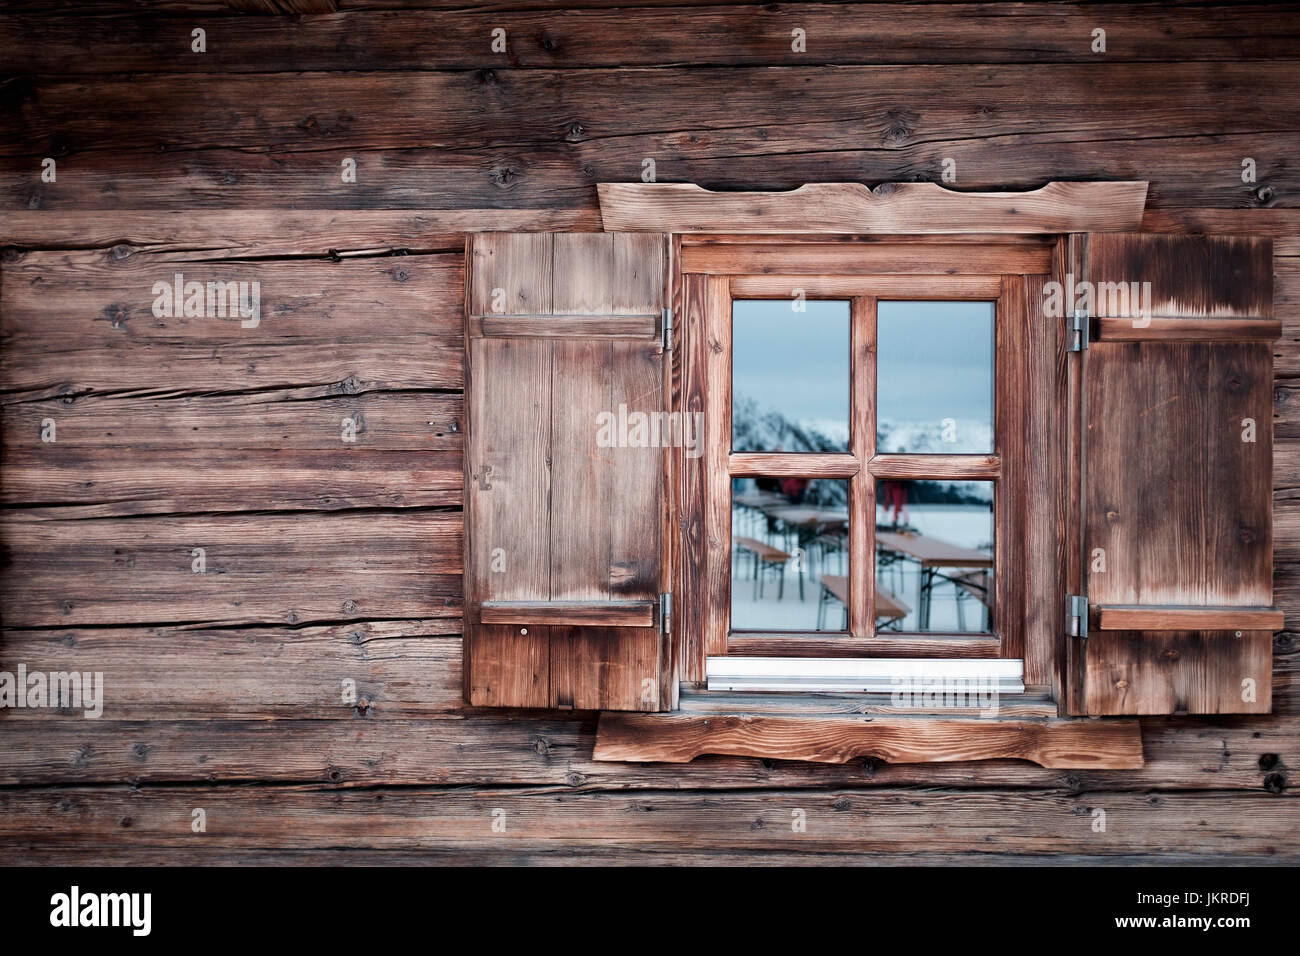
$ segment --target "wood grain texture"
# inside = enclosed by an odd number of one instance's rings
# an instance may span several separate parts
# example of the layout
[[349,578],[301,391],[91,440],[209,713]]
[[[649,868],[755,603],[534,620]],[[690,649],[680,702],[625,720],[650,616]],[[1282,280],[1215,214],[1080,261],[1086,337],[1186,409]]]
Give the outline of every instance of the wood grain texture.
[[952,191],[936,183],[886,183],[870,188],[860,183],[809,183],[791,191],[766,193],[746,192],[715,192],[688,183],[598,183],[603,226],[611,231],[845,233],[1057,233],[1073,231],[1135,231],[1140,227],[1148,186],[1147,182],[1053,183],[1025,193],[977,193]]
[[[461,616],[460,514],[440,511],[156,516],[143,520],[116,518],[62,521],[11,509],[0,516],[0,552],[4,557],[6,592],[13,604],[5,613],[5,627],[74,627],[84,625],[214,625],[303,624],[389,617]],[[194,549],[204,548],[204,571],[196,574]]]
[[[592,67],[660,66],[666,63],[805,66],[811,63],[973,63],[1086,62],[1097,55],[1075,38],[1089,35],[1093,20],[1071,3],[1043,3],[1026,17],[1012,4],[892,4],[884,8],[847,4],[795,3],[772,9],[749,2],[668,3],[664,0],[642,0],[635,10],[608,10],[614,2],[496,3],[480,13],[453,2],[423,2],[393,6],[390,2],[349,4],[338,15],[290,21],[212,16],[211,6],[194,3],[183,25],[141,15],[116,19],[69,16],[55,5],[47,15],[33,15],[28,3],[0,29],[0,47],[21,72],[64,75],[118,72],[182,72],[190,65],[186,24],[208,30],[211,68],[225,72],[265,72],[291,70],[397,70]],[[1112,3],[1104,8],[1111,41],[1106,54],[1111,61],[1230,61],[1245,57],[1287,57],[1293,52],[1296,37],[1287,15],[1292,5],[1218,3],[1203,8],[1195,24],[1176,10],[1140,11]],[[330,0],[230,0],[230,5],[274,10],[334,3]],[[493,23],[508,31],[508,52],[495,54],[484,40]],[[803,26],[810,40],[806,52],[791,50],[791,25]]]
[[320,210],[195,208],[182,218],[157,209],[122,209],[110,211],[9,210],[0,224],[0,245],[32,250],[122,248],[122,252],[202,251],[227,258],[360,255],[402,250],[412,253],[462,252],[466,233],[498,231],[511,232],[595,231],[600,229],[599,210],[549,209],[376,209]]
[[1060,321],[1044,314],[1044,291],[1048,276],[1026,278],[1025,289],[1029,328],[1027,363],[1028,389],[1025,407],[1025,481],[1026,487],[1025,554],[1045,556],[1043,560],[1027,560],[1025,567],[1025,633],[1024,678],[1026,685],[1052,688],[1053,699],[1064,700],[1062,677],[1065,661],[1062,607],[1058,596],[1065,593],[1063,577],[1065,539],[1064,518],[1067,398],[1066,394],[1068,353],[1063,348],[1064,330]]
[[1101,630],[1260,630],[1279,631],[1284,625],[1284,613],[1276,608],[1226,607],[1222,608],[1203,607],[1104,606],[1097,609],[1097,627]]
[[[1150,283],[1149,315],[1160,317],[1176,317],[1194,320],[1272,318],[1274,314],[1272,243],[1268,237],[1206,237],[1163,235],[1098,235],[1089,237],[1089,279],[1096,291],[1096,300],[1092,307],[1094,316],[1117,318],[1145,317],[1133,296],[1113,294],[1111,286]],[[1145,294],[1140,303],[1148,304]]]
[[[299,389],[297,397],[324,397],[387,389],[460,389],[464,351],[461,345],[463,256],[447,254],[338,261],[207,261],[194,253],[118,254],[112,249],[26,253],[6,260],[0,299],[0,322],[6,359],[0,370],[0,401],[76,396],[90,391],[167,394],[262,389]],[[174,286],[178,272],[187,282],[234,282],[257,283],[260,318],[252,325],[239,316],[154,316],[155,282]],[[375,335],[376,313],[384,317],[384,336]]]
[[[662,344],[650,336],[657,326],[652,321],[639,340],[597,335],[548,334],[547,320],[577,316],[599,323],[607,316],[657,316],[665,293],[664,237],[658,235],[476,235],[470,242],[467,330],[471,364],[468,538],[471,553],[467,587],[472,603],[485,602],[467,621],[467,682],[471,703],[488,706],[656,710],[673,695],[663,684],[663,635],[649,627],[662,585],[661,551],[665,460],[662,444],[675,436],[649,433],[648,419],[639,439],[604,420],[659,415],[665,406],[665,369]],[[473,319],[527,314],[527,333],[474,338]],[[510,673],[515,653],[520,673]]]
[[795,717],[667,714],[644,717],[602,715],[594,753],[594,759],[654,762],[685,762],[708,753],[841,763],[864,756],[896,763],[991,759],[1026,759],[1046,767],[1131,769],[1142,766],[1141,734],[1137,721],[1006,720],[990,719]]
[[851,478],[861,470],[858,458],[853,454],[811,453],[804,454],[747,452],[730,454],[728,458],[728,472],[733,477],[787,476],[817,478]]
[[573,625],[598,624],[638,627],[649,627],[655,624],[655,603],[648,601],[531,602],[519,601],[488,601],[480,603],[479,622],[487,624],[512,624]]
[[1003,474],[1000,455],[942,455],[876,454],[867,464],[867,471],[876,478],[901,480],[950,478],[955,479],[996,480]]
[[1102,317],[1096,321],[1096,335],[1099,340],[1122,341],[1160,340],[1241,342],[1246,341],[1274,341],[1282,335],[1282,321],[1275,319],[1230,318],[1191,319],[1180,317],[1167,317],[1154,316],[1135,319],[1128,317]]
[[1240,638],[1220,631],[1101,631],[1091,634],[1085,643],[1085,705],[1089,714],[1233,714],[1268,713],[1271,705],[1272,667],[1272,635],[1270,631],[1242,631]]
[[[1146,605],[1271,606],[1272,600],[1271,467],[1271,354],[1265,345],[1098,343],[1089,350],[1088,390],[1089,414],[1086,550],[1104,549],[1105,571],[1089,574],[1089,600],[1099,605]],[[1258,424],[1252,436],[1245,431],[1248,417]]]
[[832,243],[803,241],[786,244],[760,243],[732,243],[713,245],[683,245],[682,267],[685,272],[715,275],[762,274],[836,276],[924,275],[937,276],[968,274],[976,275],[1038,273],[1050,268],[1050,251],[1044,247],[1022,243],[986,243],[975,245],[937,242],[921,245],[857,243]]

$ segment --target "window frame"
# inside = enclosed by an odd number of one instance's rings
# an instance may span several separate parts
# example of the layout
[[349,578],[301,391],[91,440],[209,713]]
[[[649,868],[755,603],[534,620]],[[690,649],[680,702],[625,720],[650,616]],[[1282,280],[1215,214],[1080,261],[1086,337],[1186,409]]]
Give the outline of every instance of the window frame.
[[[742,656],[892,658],[1024,658],[1025,619],[1029,612],[1021,573],[1028,555],[1024,515],[1028,448],[1024,407],[1028,392],[1029,278],[1050,278],[1053,240],[1048,237],[997,236],[909,237],[788,237],[747,235],[677,237],[675,276],[683,283],[694,281],[681,332],[684,367],[706,371],[707,385],[694,391],[706,418],[706,445],[699,483],[683,482],[682,515],[700,514],[706,547],[701,582],[684,581],[684,619],[702,625],[702,640],[683,639],[683,679],[703,677],[707,657]],[[874,365],[864,386],[861,370],[874,361],[876,305],[881,300],[982,300],[995,302],[994,447],[991,455],[876,455]],[[850,521],[850,581],[849,632],[731,632],[731,479],[758,475],[848,479],[851,515],[871,515],[871,520]],[[879,637],[870,610],[874,586],[875,480],[889,478],[994,480],[995,592],[993,633],[894,632]],[[851,312],[850,447],[846,454],[731,452],[731,335],[733,302],[743,299],[789,299],[793,288],[802,288],[807,299],[849,299]],[[874,570],[867,575],[854,573],[866,560]]]

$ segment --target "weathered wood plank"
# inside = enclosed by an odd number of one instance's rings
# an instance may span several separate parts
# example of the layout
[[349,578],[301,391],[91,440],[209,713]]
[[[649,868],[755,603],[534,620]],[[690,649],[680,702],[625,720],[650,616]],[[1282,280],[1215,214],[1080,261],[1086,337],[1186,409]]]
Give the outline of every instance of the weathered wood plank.
[[[1142,793],[1067,795],[996,790],[918,794],[909,790],[740,793],[558,793],[554,791],[418,789],[328,792],[297,787],[52,789],[0,792],[0,844],[17,849],[27,846],[114,849],[307,849],[329,847],[420,850],[457,848],[481,850],[500,845],[504,854],[543,849],[620,848],[625,851],[794,850],[842,858],[854,854],[941,851],[953,854],[1134,856],[1186,855],[1210,861],[1227,857],[1271,860],[1300,858],[1294,820],[1300,810],[1298,802],[1265,794],[1168,793],[1155,800]],[[192,810],[201,804],[206,810],[207,832],[193,833],[190,827]],[[1103,833],[1093,828],[1094,809],[1105,810],[1109,824]],[[791,808],[804,810],[807,830],[791,827]],[[504,811],[506,834],[493,831],[494,811]]]
[[[112,251],[34,252],[5,263],[0,311],[0,329],[6,360],[0,370],[0,387],[9,391],[64,395],[86,390],[178,392],[314,386],[331,395],[384,388],[459,389],[462,379],[463,256],[439,255],[326,262],[196,262],[179,253],[117,257]],[[174,286],[178,272],[186,282],[203,283],[202,316],[155,316],[155,301],[168,296],[153,289]],[[207,304],[207,283],[244,282],[249,305],[256,301],[258,317],[224,316]],[[384,334],[376,336],[376,319],[383,316]]]
[[935,183],[887,183],[870,188],[860,183],[809,183],[789,192],[713,192],[694,184],[601,182],[598,186],[603,224],[606,230],[681,232],[757,232],[865,234],[876,233],[1058,233],[1074,231],[1136,231],[1140,225],[1148,187],[1147,182],[1053,182],[1030,192],[978,193],[953,191]]
[[[6,630],[0,643],[0,669],[14,675],[20,662],[32,673],[80,672],[103,673],[104,720],[140,721],[349,717],[439,717],[464,708],[460,685],[461,656],[459,615],[398,621],[358,621],[337,625],[292,628],[273,627],[219,630],[196,628],[63,628],[43,630]],[[34,724],[51,728],[68,720],[88,728],[82,710],[62,711],[18,708],[6,709],[0,727],[22,723],[32,735]],[[355,695],[345,695],[344,680],[355,681]]]
[[[568,0],[539,9],[509,9],[526,5],[493,3],[490,10],[345,10],[337,15],[288,21],[205,16],[115,19],[60,16],[9,16],[0,21],[0,44],[13,73],[68,74],[183,72],[193,66],[189,29],[198,25],[209,33],[204,67],[224,73],[318,70],[398,70],[648,66],[671,64],[776,65],[914,63],[1038,63],[1095,61],[1088,39],[1095,23],[1105,22],[1109,37],[1107,62],[1217,60],[1287,57],[1294,52],[1296,36],[1290,17],[1292,5],[1216,4],[1201,8],[1195,18],[1176,10],[1141,11],[1112,3],[1090,12],[1064,2],[1034,5],[954,3],[870,5],[795,3],[773,8],[747,3],[682,5],[685,9],[653,9],[653,0],[624,10],[576,10],[563,7],[601,7],[586,0]],[[491,28],[505,28],[509,42],[504,54],[491,50]],[[790,31],[796,26],[806,30],[806,50],[794,51]],[[226,0],[273,8],[290,0]]]
[[342,720],[49,720],[35,733],[29,720],[0,720],[0,782],[7,786],[101,783],[180,783],[198,778],[210,783],[261,782],[347,786],[413,785],[499,786],[508,785],[561,786],[572,790],[781,789],[996,786],[1082,793],[1101,791],[1197,790],[1283,792],[1287,768],[1300,755],[1300,725],[1295,718],[1248,718],[1212,723],[1185,719],[1143,722],[1145,767],[1125,770],[1052,770],[1020,759],[902,765],[864,758],[840,764],[705,755],[685,764],[606,763],[592,759],[597,720],[473,713],[454,719],[396,719],[382,688],[363,719]]
[[[5,451],[0,499],[4,504],[77,506],[77,516],[317,508],[324,510],[367,506],[400,507],[460,505],[462,495],[461,456],[463,404],[460,394],[369,394],[305,401],[259,392],[253,395],[182,396],[174,399],[121,398],[91,395],[7,404],[0,411]],[[48,422],[54,423],[56,441],[44,442],[41,437]]]
[[[197,623],[220,624],[290,623],[378,618],[421,618],[461,615],[461,517],[458,512],[374,513],[203,516],[65,521],[37,520],[12,512],[0,517],[8,604],[4,624],[9,627]],[[205,571],[195,574],[196,549],[204,548]]]
[[600,215],[594,207],[589,211],[565,208],[517,209],[353,209],[349,211],[298,209],[193,209],[183,218],[153,209],[118,209],[107,211],[10,210],[0,224],[0,245],[37,250],[128,247],[130,252],[201,251],[231,259],[245,257],[356,255],[401,250],[413,253],[463,252],[465,233],[484,231],[599,231]]
[[[9,208],[257,206],[502,207],[504,186],[511,206],[590,208],[593,183],[637,180],[644,157],[658,158],[661,178],[752,189],[786,189],[821,180],[892,181],[939,177],[945,157],[958,163],[962,189],[1034,188],[1054,179],[1150,179],[1156,205],[1234,206],[1263,201],[1236,175],[1224,175],[1224,156],[1263,156],[1259,177],[1268,198],[1294,186],[1295,171],[1265,157],[1289,154],[1298,66],[1279,60],[1264,74],[1253,64],[1116,64],[1099,73],[1094,64],[1002,67],[809,67],[792,86],[789,68],[659,69],[651,89],[634,70],[540,70],[431,74],[300,74],[228,77],[216,88],[194,75],[142,76],[126,80],[18,80],[11,91],[8,127],[28,133],[10,144],[0,165],[0,192]],[[46,184],[33,174],[43,156],[63,157],[59,182]],[[358,183],[340,183],[340,162],[360,151]],[[397,103],[429,122],[397,122],[383,104]],[[662,128],[664,101],[678,103],[671,129]],[[73,130],[57,119],[69,115],[84,117]],[[981,137],[970,137],[972,116],[979,118]],[[1113,145],[1097,151],[1098,135]],[[257,101],[256,120],[245,108]]]
[[684,763],[708,753],[839,763],[868,756],[891,763],[941,762],[988,759],[1025,759],[1049,768],[1090,768],[1133,769],[1143,765],[1141,735],[1137,721],[1092,721],[1021,718],[1013,720],[921,717],[845,717],[667,714],[659,715],[601,714],[594,755],[595,760]]

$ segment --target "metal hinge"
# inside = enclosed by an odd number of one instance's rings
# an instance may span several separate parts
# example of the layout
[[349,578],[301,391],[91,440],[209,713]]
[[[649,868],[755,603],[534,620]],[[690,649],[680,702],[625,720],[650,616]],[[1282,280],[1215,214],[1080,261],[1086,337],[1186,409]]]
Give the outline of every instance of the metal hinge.
[[1066,599],[1066,614],[1067,632],[1069,636],[1087,639],[1088,635],[1088,622],[1089,608],[1086,596],[1070,595]]
[[673,347],[672,343],[673,337],[673,322],[674,316],[672,308],[664,307],[661,312],[662,320],[662,345],[665,350],[671,350]]
[[671,633],[672,596],[671,592],[666,592],[659,595],[659,632],[666,635]]
[[1070,340],[1069,351],[1078,352],[1089,349],[1089,330],[1090,323],[1087,309],[1076,309],[1072,313],[1070,331],[1072,335]]

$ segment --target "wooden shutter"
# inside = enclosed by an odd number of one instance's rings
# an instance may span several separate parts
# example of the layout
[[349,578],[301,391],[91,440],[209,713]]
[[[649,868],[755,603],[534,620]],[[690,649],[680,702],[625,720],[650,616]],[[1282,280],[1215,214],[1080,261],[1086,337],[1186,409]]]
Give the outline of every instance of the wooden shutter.
[[[661,331],[667,256],[666,236],[654,234],[485,234],[471,236],[467,290],[467,394],[469,423],[466,453],[465,670],[467,700],[483,706],[657,711],[674,707],[676,686],[659,604],[666,578],[661,555],[667,452],[636,432],[636,417],[665,411],[665,359]],[[607,447],[610,436],[630,439]]]
[[1090,714],[1265,713],[1271,708],[1272,632],[1282,626],[1282,614],[1272,607],[1272,340],[1280,336],[1280,323],[1273,318],[1271,240],[1247,238],[1091,234],[1070,237],[1063,270],[1091,283],[1093,294],[1090,347],[1080,353],[1082,528],[1078,569],[1090,608],[1088,636],[1070,638],[1071,712]]

